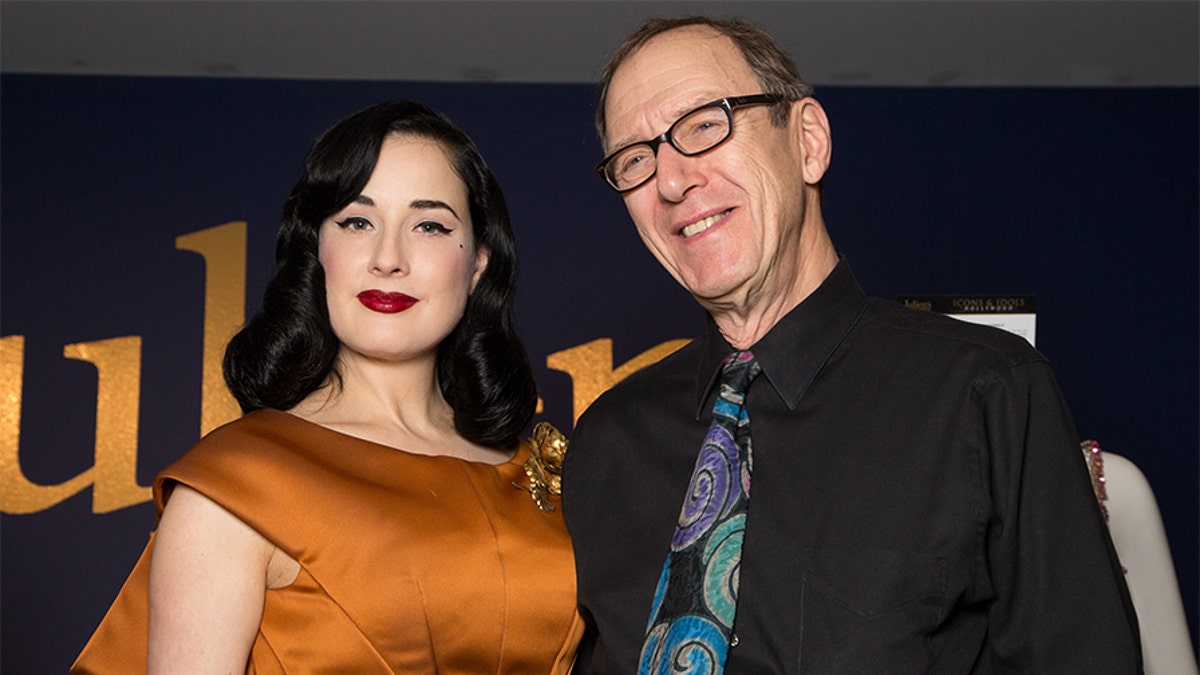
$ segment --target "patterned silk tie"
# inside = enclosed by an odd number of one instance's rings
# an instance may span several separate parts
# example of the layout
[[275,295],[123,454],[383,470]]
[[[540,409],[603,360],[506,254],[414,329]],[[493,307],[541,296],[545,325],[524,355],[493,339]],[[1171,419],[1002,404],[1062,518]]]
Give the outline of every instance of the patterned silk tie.
[[749,420],[744,404],[746,390],[761,370],[750,351],[739,351],[726,358],[711,423],[697,460],[653,602],[639,666],[639,674],[723,674],[737,603],[741,554],[748,505],[752,462]]

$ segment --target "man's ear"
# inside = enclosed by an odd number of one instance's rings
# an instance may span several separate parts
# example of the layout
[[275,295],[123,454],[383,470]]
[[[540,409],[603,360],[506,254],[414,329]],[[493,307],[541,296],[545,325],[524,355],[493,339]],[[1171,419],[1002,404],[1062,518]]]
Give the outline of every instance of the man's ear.
[[795,141],[799,143],[803,151],[803,174],[805,182],[810,185],[815,185],[820,182],[831,161],[832,141],[828,118],[823,108],[815,98],[807,97],[793,103],[789,118]]
[[479,280],[486,270],[490,255],[490,248],[483,246],[477,247],[475,266],[470,286],[470,292],[473,292]]

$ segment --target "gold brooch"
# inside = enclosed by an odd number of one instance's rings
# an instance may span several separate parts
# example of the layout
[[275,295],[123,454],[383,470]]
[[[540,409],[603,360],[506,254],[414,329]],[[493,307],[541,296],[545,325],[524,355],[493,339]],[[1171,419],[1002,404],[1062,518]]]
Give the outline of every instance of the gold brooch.
[[548,497],[561,495],[561,473],[568,442],[564,435],[546,421],[534,425],[530,439],[531,455],[524,465],[524,470],[529,480],[529,486],[514,483],[517,487],[530,493],[538,508],[546,512],[555,511],[555,506]]

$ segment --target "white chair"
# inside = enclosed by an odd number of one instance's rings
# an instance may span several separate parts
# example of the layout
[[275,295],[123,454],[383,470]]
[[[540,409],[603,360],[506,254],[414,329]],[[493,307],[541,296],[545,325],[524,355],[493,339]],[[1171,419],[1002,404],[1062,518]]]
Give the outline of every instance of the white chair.
[[1081,445],[1087,458],[1098,500],[1107,517],[1111,537],[1118,556],[1126,571],[1126,580],[1139,623],[1145,675],[1198,675],[1198,668],[1187,625],[1173,563],[1157,503],[1149,483],[1136,465],[1122,456],[1108,452],[1100,453],[1095,441],[1084,441]]

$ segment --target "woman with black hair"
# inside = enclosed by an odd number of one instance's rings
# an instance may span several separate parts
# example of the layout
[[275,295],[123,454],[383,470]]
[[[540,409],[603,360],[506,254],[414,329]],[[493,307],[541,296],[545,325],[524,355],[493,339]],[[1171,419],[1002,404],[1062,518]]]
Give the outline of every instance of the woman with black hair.
[[517,255],[502,193],[472,141],[441,115],[412,102],[391,102],[355,113],[321,135],[308,155],[305,172],[286,202],[277,244],[277,269],[259,313],[228,344],[225,377],[246,416],[209,434],[153,482],[160,526],[116,602],[72,669],[76,672],[336,672],[542,673],[569,671],[583,626],[575,611],[573,559],[554,493],[563,444],[556,434],[539,427],[532,444],[517,440],[535,411],[536,393],[530,366],[512,325]]

